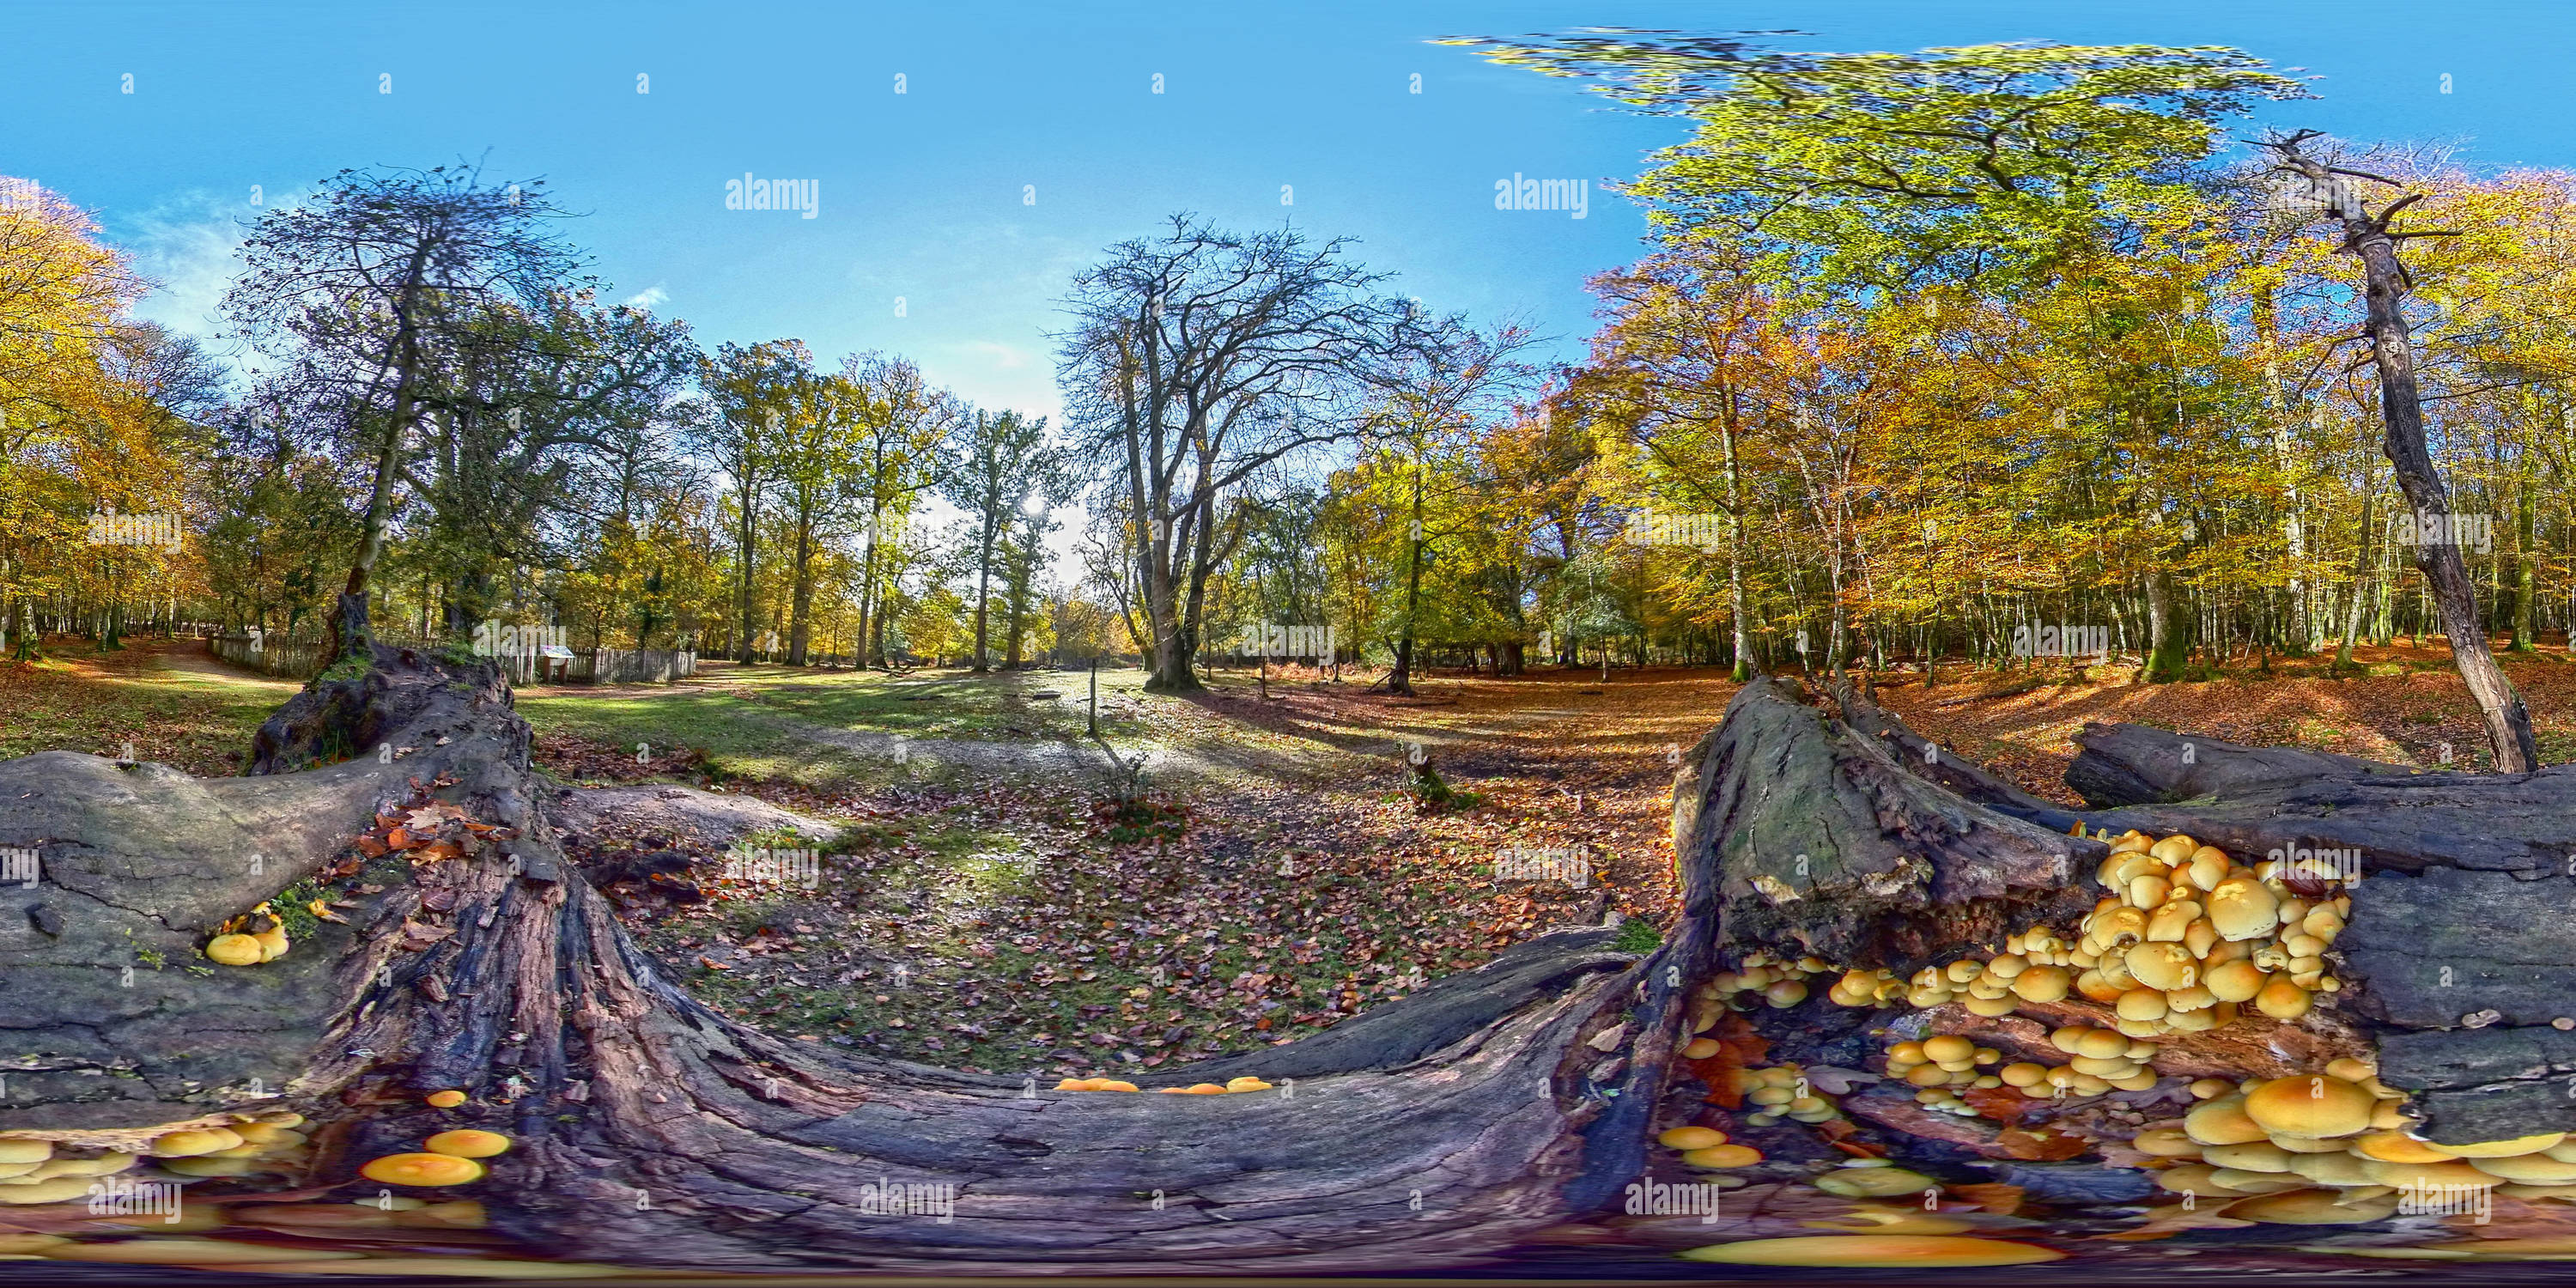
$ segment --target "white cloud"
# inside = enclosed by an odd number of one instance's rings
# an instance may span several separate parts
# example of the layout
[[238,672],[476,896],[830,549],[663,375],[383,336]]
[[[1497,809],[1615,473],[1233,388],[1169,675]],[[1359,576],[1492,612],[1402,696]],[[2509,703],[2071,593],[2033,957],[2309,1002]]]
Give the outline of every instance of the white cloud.
[[1025,366],[1027,355],[1014,346],[987,340],[969,341],[961,346],[966,352],[989,359],[992,366],[1002,370],[1015,370]]
[[221,328],[220,302],[239,270],[239,253],[244,230],[239,214],[247,207],[201,194],[164,203],[125,222],[118,240],[132,253],[134,269],[154,287],[132,310],[136,316],[201,339],[213,337]]
[[661,284],[657,284],[621,302],[626,307],[642,310],[650,310],[656,308],[668,300],[668,293]]

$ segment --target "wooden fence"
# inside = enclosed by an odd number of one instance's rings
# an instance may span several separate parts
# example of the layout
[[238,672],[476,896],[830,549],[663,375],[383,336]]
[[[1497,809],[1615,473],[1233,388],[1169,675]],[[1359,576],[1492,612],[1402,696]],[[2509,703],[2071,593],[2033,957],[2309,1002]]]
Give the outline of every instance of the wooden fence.
[[[694,674],[696,655],[690,651],[629,650],[600,649],[587,656],[577,655],[550,670],[550,676],[574,683],[668,683]],[[227,662],[286,678],[307,679],[320,670],[321,642],[264,638],[256,640],[246,634],[221,634],[209,640],[213,654]],[[537,659],[521,655],[498,658],[515,682],[523,685],[539,682]]]

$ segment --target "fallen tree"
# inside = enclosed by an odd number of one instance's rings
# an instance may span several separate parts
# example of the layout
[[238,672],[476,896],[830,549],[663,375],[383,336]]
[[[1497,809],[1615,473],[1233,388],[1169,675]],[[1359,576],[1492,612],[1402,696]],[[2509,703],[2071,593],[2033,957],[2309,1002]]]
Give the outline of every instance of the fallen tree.
[[[0,763],[0,843],[39,849],[45,883],[0,894],[0,1026],[14,1035],[0,1129],[76,1145],[129,1144],[163,1130],[285,1105],[318,1121],[310,1183],[347,1180],[361,1160],[417,1147],[428,1091],[461,1088],[514,1143],[489,1186],[497,1226],[562,1256],[686,1266],[1048,1269],[1359,1268],[1472,1261],[1573,1210],[1562,1191],[1624,1184],[1642,1150],[1642,1124],[1588,1137],[1627,1108],[1606,1091],[1657,1085],[1666,1049],[1627,1017],[1647,968],[1596,931],[1551,935],[1304,1042],[1168,1073],[1184,1081],[1254,1072],[1279,1087],[1259,1095],[1171,1096],[1055,1092],[1029,1079],[964,1074],[776,1039],[713,1012],[663,977],[557,847],[521,721],[496,670],[378,646],[368,671],[316,681],[259,731],[253,777],[218,781],[62,752]],[[358,895],[344,925],[322,922],[281,959],[243,969],[209,965],[199,951],[217,926],[333,872]],[[451,850],[352,850],[353,838],[470,819]],[[882,1206],[883,1186],[954,1186],[950,1219]]]
[[[1616,952],[1606,929],[1553,933],[1311,1039],[1163,1073],[1181,1082],[1254,1074],[1277,1085],[1256,1095],[1174,1096],[1068,1092],[780,1040],[714,1012],[665,979],[557,846],[527,729],[493,668],[378,647],[367,671],[319,680],[260,730],[253,777],[216,781],[60,752],[0,763],[0,844],[40,850],[44,884],[0,891],[0,1027],[12,1032],[0,1131],[95,1147],[283,1105],[317,1123],[302,1185],[348,1181],[360,1160],[409,1149],[431,1125],[488,1127],[516,1141],[485,1186],[499,1228],[562,1256],[672,1266],[945,1270],[1360,1270],[1474,1263],[1547,1226],[1616,1209],[1623,1187],[1671,1164],[1649,1142],[1699,1107],[1709,1067],[1681,1056],[1696,987],[1757,949],[1904,971],[1984,949],[2013,928],[2081,916],[2104,845],[2070,829],[2151,825],[2255,846],[2375,809],[2396,830],[2411,809],[2483,811],[2483,834],[2372,857],[2345,948],[2349,1026],[2321,1016],[2307,1045],[2270,1040],[2251,1022],[2175,1055],[2180,1064],[2279,1073],[2361,1031],[2376,1036],[2387,1078],[2425,1101],[2435,1139],[2481,1138],[2576,1125],[2557,1076],[2576,1069],[2576,1036],[2547,1027],[2548,981],[2513,975],[2510,963],[2569,960],[2565,877],[2500,864],[2515,844],[2492,820],[2534,810],[2564,777],[2431,775],[2201,743],[2190,760],[2139,730],[2087,734],[2098,780],[2165,797],[2216,781],[2219,798],[2066,811],[1957,760],[1856,699],[1836,718],[1775,679],[1749,683],[1681,766],[1673,802],[1682,915],[1650,957]],[[211,930],[320,881],[349,894],[346,924],[318,921],[287,955],[254,968],[213,967],[198,955]],[[2410,976],[2455,950],[2446,1006],[2500,1011],[2501,1027],[2446,1027]],[[881,1202],[887,1186],[954,1186],[948,1220]],[[1815,997],[1781,1019],[1858,1038],[1853,1014]],[[450,1087],[471,1093],[468,1109],[433,1116],[420,1097]],[[1901,1098],[1875,1112],[1908,1131]]]

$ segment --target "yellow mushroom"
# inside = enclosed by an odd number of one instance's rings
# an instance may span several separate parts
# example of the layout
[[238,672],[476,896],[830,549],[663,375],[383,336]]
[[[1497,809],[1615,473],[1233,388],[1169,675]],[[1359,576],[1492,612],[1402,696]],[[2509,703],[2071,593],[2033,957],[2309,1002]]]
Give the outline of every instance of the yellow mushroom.
[[1763,1156],[1757,1149],[1740,1144],[1723,1143],[1684,1151],[1680,1161],[1690,1166],[1709,1169],[1730,1169],[1743,1167],[1762,1161]]
[[2207,1146],[2201,1151],[2203,1160],[2217,1167],[2268,1173],[2292,1172],[2293,1155],[2268,1140]]
[[2186,1113],[2183,1129],[2190,1139],[2205,1146],[2240,1144],[2266,1139],[2270,1133],[2246,1113],[2244,1097],[2231,1095],[2200,1102]]
[[264,949],[260,941],[250,935],[240,934],[217,935],[205,946],[204,953],[209,959],[223,965],[242,966],[257,964],[264,959]]
[[228,1129],[218,1128],[175,1130],[155,1138],[151,1145],[153,1155],[160,1158],[175,1158],[208,1155],[244,1144],[243,1137]]
[[2499,1158],[2538,1153],[2561,1145],[2567,1139],[2564,1132],[2548,1133],[2502,1140],[2461,1144],[2447,1144],[2442,1147],[2456,1157],[2474,1159]]
[[484,1165],[472,1159],[436,1152],[387,1155],[370,1161],[360,1169],[360,1174],[367,1179],[382,1183],[415,1186],[445,1186],[469,1183],[481,1179],[485,1173]]
[[2368,1130],[2375,1098],[2354,1083],[2328,1074],[2290,1076],[2267,1082],[2245,1096],[2244,1111],[2249,1118],[2270,1133],[2320,1139],[2350,1135]]
[[2297,1019],[2310,1009],[2312,998],[2308,991],[2287,978],[2276,977],[2269,980],[2254,998],[2255,1008],[2271,1018],[2285,1020]]
[[1684,1151],[1713,1147],[1727,1143],[1727,1136],[1724,1132],[1704,1126],[1684,1126],[1666,1130],[1657,1137],[1660,1145]]
[[[429,1105],[439,1108],[451,1108],[463,1104],[467,1098],[463,1091],[450,1089],[433,1092],[425,1098]],[[1058,1089],[1069,1089],[1060,1085]]]
[[2448,1161],[2456,1157],[2447,1147],[2438,1146],[2394,1130],[2379,1130],[2352,1141],[2351,1150],[2359,1156],[2371,1160],[2398,1163],[2428,1163]]
[[2247,940],[2270,934],[2279,924],[2279,907],[2275,896],[2258,881],[2231,879],[2222,882],[2209,893],[2207,901],[2209,919],[2222,938],[2231,941]]
[[53,1146],[49,1141],[25,1139],[0,1139],[0,1164],[21,1163],[40,1163],[52,1158]]
[[2266,975],[2248,960],[2231,960],[2209,967],[2202,982],[2215,998],[2222,1001],[2243,1002],[2256,1000],[2264,985]]

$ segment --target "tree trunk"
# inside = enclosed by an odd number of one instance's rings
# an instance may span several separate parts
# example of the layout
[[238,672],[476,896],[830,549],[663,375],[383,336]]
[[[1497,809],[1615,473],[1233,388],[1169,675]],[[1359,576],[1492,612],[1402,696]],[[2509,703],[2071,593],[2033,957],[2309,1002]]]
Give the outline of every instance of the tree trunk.
[[[481,1187],[499,1228],[567,1257],[738,1269],[838,1266],[925,1271],[1341,1270],[1471,1263],[1609,1196],[1633,1176],[1672,1048],[1678,992],[1599,929],[1546,936],[1311,1039],[1163,1072],[1182,1083],[1258,1073],[1281,1090],[1213,1098],[1057,1093],[1020,1078],[954,1073],[774,1039],[709,1010],[666,980],[556,844],[548,813],[564,803],[528,776],[529,735],[497,670],[378,647],[375,670],[303,692],[261,729],[254,778],[197,781],[171,770],[53,752],[0,765],[0,842],[42,841],[49,892],[0,893],[47,932],[0,938],[0,1022],[19,1035],[0,1131],[127,1133],[290,1104],[317,1120],[311,1182],[345,1182],[360,1159],[416,1148],[426,1091],[463,1088],[480,1108],[451,1116],[514,1138]],[[184,971],[213,925],[346,858],[379,893],[264,967]],[[364,856],[350,846],[443,801],[477,822],[452,856]],[[886,1181],[957,1186],[954,1223],[862,1214],[860,1186]],[[304,768],[341,747],[399,750]],[[139,950],[171,965],[120,978]],[[253,1099],[252,1079],[284,1098]]]
[[2390,220],[2417,197],[2400,198],[2373,217],[2357,196],[2322,163],[2303,156],[2296,139],[2278,146],[2286,166],[2306,176],[2314,192],[2331,194],[2332,213],[2345,230],[2344,248],[2361,259],[2367,304],[2365,328],[2380,383],[2385,436],[2383,445],[2419,529],[2430,529],[2413,546],[2415,563],[2425,576],[2460,673],[2486,725],[2496,772],[2517,774],[2538,768],[2539,759],[2526,705],[2493,657],[2458,540],[2446,486],[2428,455],[2410,333],[2401,308],[2411,281],[2398,261]]
[[[832,1267],[919,1272],[1372,1272],[1477,1263],[1567,1218],[1613,1212],[1626,1185],[1657,1172],[1687,1180],[1651,1137],[1706,1110],[1708,1069],[1676,1048],[1720,1019],[1693,995],[1722,963],[1755,949],[1908,972],[1990,946],[2033,922],[2067,927],[2093,905],[2088,875],[2108,848],[2071,826],[2185,830],[2253,859],[2269,845],[2359,842],[2370,859],[2339,954],[2352,1005],[2289,1025],[2248,1021],[2164,1047],[2164,1073],[2282,1075],[2376,1042],[2383,1079],[2416,1093],[2433,1141],[2489,1139],[2576,1126],[2556,1070],[2576,1067],[2576,1036],[2547,1026],[2576,982],[2576,889],[2551,880],[2576,798],[2576,769],[2512,777],[2425,773],[2313,753],[2252,749],[2127,726],[2085,732],[2085,778],[2107,809],[2068,811],[1949,756],[1850,694],[1836,720],[1777,679],[1748,683],[1679,767],[1672,804],[1681,916],[1649,958],[1611,951],[1606,929],[1546,935],[1313,1038],[1161,1073],[1180,1083],[1257,1073],[1277,1090],[1217,1097],[1068,1093],[774,1039],[706,1008],[664,978],[553,839],[583,801],[530,777],[529,735],[497,670],[377,646],[363,676],[317,681],[261,728],[252,778],[208,780],[61,751],[0,763],[0,844],[40,846],[50,891],[0,887],[18,930],[0,939],[0,1025],[17,1036],[0,1129],[106,1144],[252,1109],[291,1107],[313,1119],[313,1155],[296,1183],[346,1183],[357,1160],[411,1149],[429,1126],[477,1125],[513,1136],[487,1181],[452,1194],[485,1200],[501,1230],[571,1258],[742,1271]],[[379,888],[267,966],[187,969],[210,927],[327,868]],[[1881,1090],[1846,1098],[1864,1141],[1936,1170],[1961,1156],[1910,1135],[1910,1098]],[[1857,1036],[1878,1016],[1815,999],[1753,1015],[1779,1051]],[[956,1186],[954,1221],[868,1215],[861,1188],[883,1181]],[[2045,1056],[2047,1027],[2009,1018],[1975,1030],[1979,1041]],[[433,1116],[419,1095],[465,1089],[473,1108]],[[2034,1009],[2048,1023],[2102,1018],[2076,1001]],[[2495,1028],[2453,1027],[2480,1007],[2504,1017]],[[451,839],[437,852],[393,828]]]

